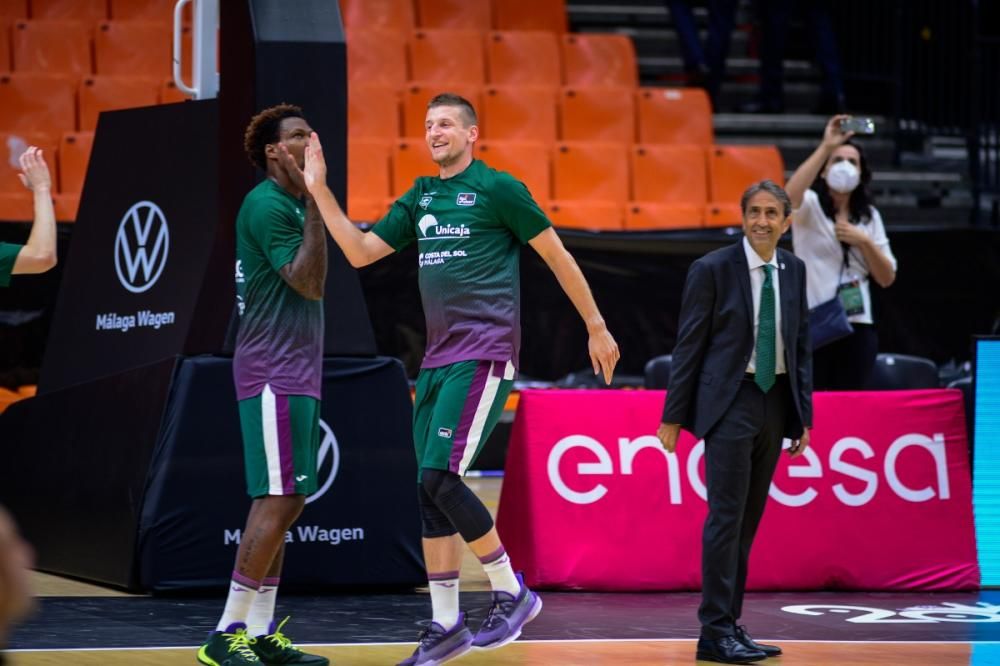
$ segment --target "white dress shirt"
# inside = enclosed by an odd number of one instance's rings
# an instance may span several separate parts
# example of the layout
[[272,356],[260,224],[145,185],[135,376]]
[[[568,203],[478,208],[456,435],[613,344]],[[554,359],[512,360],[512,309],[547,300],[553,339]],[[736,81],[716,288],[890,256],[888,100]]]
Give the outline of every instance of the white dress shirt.
[[[855,248],[850,249],[848,265],[845,270],[843,248],[834,231],[834,221],[825,215],[815,191],[810,189],[804,193],[802,205],[793,212],[792,237],[794,253],[805,262],[807,274],[807,302],[810,309],[835,297],[839,286],[843,282],[858,280],[865,311],[847,318],[853,323],[873,324],[869,279],[869,268],[861,251]],[[857,225],[858,229],[871,237],[876,247],[887,257],[895,271],[898,263],[892,252],[881,216],[875,207],[871,207],[870,221]]]
[[746,372],[755,374],[756,364],[756,345],[759,326],[759,314],[762,288],[766,277],[763,265],[768,264],[772,266],[772,282],[774,294],[776,359],[775,368],[776,374],[786,374],[785,359],[785,346],[783,340],[781,324],[782,319],[779,281],[779,274],[784,267],[777,262],[777,249],[769,262],[765,262],[756,252],[749,243],[748,239],[744,236],[743,245],[748,265],[752,296],[753,314],[754,346]]

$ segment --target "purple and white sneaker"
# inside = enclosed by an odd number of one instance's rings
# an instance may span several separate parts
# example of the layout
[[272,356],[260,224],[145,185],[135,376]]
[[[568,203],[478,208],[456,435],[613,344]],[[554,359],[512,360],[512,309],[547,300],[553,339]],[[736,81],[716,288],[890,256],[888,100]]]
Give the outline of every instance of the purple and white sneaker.
[[440,624],[433,622],[420,634],[417,648],[411,656],[398,664],[398,666],[436,666],[460,657],[472,649],[473,636],[465,624],[465,614],[460,612],[457,624],[449,630],[445,630]]
[[506,592],[493,592],[493,605],[471,644],[478,649],[493,649],[501,647],[517,639],[520,635],[525,624],[535,619],[542,609],[542,602],[539,596],[528,589],[520,572],[515,575],[520,585],[520,592],[516,597]]

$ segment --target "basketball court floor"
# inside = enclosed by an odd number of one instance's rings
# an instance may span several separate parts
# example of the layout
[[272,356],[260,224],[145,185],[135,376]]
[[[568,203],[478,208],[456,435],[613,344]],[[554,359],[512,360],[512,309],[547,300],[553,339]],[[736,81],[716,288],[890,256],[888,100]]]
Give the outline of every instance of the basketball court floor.
[[[813,592],[748,594],[743,619],[757,639],[782,645],[786,655],[768,661],[777,666],[898,664],[908,666],[963,664],[982,666],[1000,664],[1000,590],[971,593],[918,594]],[[35,582],[40,595],[37,613],[12,633],[9,656],[14,666],[152,664],[195,664],[195,648],[214,626],[222,606],[222,597],[156,597],[126,594],[38,573]],[[515,665],[646,666],[695,662],[697,593],[621,593],[543,592],[544,611],[516,643],[496,651],[470,653],[452,663],[470,666]],[[284,594],[279,598],[279,615],[291,615],[288,632],[297,642],[343,666],[392,665],[408,655],[430,609],[426,591],[383,594],[354,593],[324,596]],[[463,565],[462,607],[469,612],[469,626],[476,627],[489,606],[488,585],[477,562],[470,556]],[[472,485],[494,510],[499,492],[499,480],[482,479]]]

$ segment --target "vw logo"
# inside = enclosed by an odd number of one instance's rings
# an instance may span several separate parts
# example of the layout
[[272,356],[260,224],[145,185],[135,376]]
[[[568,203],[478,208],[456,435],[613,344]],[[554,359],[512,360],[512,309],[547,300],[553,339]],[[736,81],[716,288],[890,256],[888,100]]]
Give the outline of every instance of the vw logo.
[[335,435],[326,422],[320,419],[321,441],[319,448],[317,463],[317,473],[322,482],[314,493],[306,498],[306,505],[321,498],[329,489],[332,485],[338,472],[340,460],[339,446]]
[[152,201],[140,201],[129,208],[120,222],[115,241],[115,266],[118,278],[125,289],[133,293],[142,293],[151,288],[161,275],[166,263],[169,247],[169,234],[167,222],[161,209]]

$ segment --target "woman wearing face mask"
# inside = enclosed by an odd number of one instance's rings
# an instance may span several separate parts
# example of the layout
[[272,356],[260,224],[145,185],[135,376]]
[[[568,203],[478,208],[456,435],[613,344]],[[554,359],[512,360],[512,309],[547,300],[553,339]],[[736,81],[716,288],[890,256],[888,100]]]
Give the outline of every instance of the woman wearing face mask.
[[808,304],[810,309],[839,296],[854,330],[851,334],[814,351],[814,388],[821,390],[859,390],[866,386],[877,356],[877,340],[872,312],[869,279],[886,288],[895,280],[897,266],[880,214],[874,206],[869,187],[872,175],[860,146],[850,141],[853,132],[841,132],[840,123],[850,116],[838,115],[828,121],[821,144],[796,171],[785,186],[793,205],[792,239],[794,252],[806,263]]

